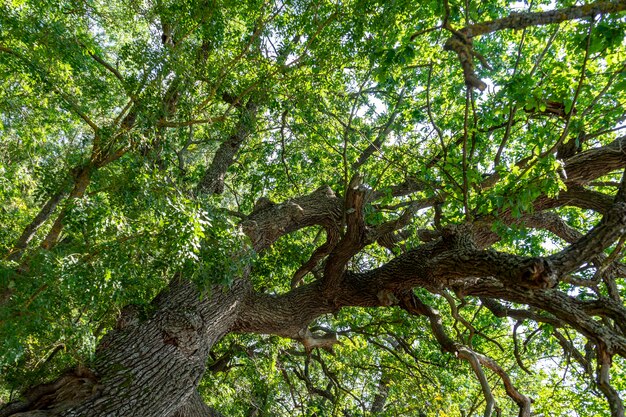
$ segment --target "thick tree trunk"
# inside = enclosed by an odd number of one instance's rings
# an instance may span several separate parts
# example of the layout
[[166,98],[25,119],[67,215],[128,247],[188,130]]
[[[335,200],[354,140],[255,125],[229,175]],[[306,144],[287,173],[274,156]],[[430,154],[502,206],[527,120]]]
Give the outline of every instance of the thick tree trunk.
[[205,404],[200,395],[200,394],[194,391],[187,401],[170,417],[223,417],[223,415]]
[[[201,403],[196,388],[205,371],[205,361],[214,343],[228,332],[269,333],[300,340],[307,349],[332,346],[337,340],[316,337],[305,327],[314,319],[324,314],[335,312],[346,306],[374,307],[399,305],[417,286],[435,293],[447,288],[461,294],[485,297],[529,305],[572,327],[602,348],[609,358],[613,355],[626,356],[626,338],[621,327],[608,326],[594,317],[606,317],[622,324],[626,319],[622,307],[608,298],[589,302],[571,296],[555,287],[562,278],[578,268],[586,260],[595,258],[626,233],[626,186],[621,187],[614,202],[606,204],[603,221],[564,250],[546,258],[528,258],[479,248],[469,226],[447,227],[427,242],[398,256],[381,267],[364,272],[348,272],[346,264],[354,252],[377,238],[380,228],[368,228],[363,221],[362,201],[367,190],[354,184],[344,203],[326,187],[280,204],[261,202],[241,225],[256,251],[261,252],[283,235],[308,226],[317,225],[339,229],[345,213],[345,232],[333,250],[342,252],[328,257],[324,276],[279,295],[254,293],[246,277],[239,278],[230,288],[216,287],[202,295],[194,284],[177,279],[152,302],[152,312],[147,320],[120,320],[119,326],[101,341],[91,370],[77,370],[50,384],[35,387],[21,403],[14,403],[0,410],[0,416],[102,416],[181,417],[215,413]],[[612,391],[604,389],[616,405],[620,398]],[[583,168],[572,162],[568,167],[568,173]],[[609,386],[606,377],[600,381]]]
[[176,283],[155,300],[156,313],[146,322],[119,330],[102,343],[97,353],[95,370],[102,388],[93,398],[63,412],[63,416],[154,416],[168,416],[173,414],[195,394],[195,389],[204,373],[206,359],[211,348],[229,329],[236,318],[240,301],[246,293],[242,280],[229,290],[214,287],[210,294],[201,297],[194,284]]
[[128,324],[109,333],[102,341],[97,349],[93,372],[64,376],[62,381],[46,385],[43,396],[33,393],[30,400],[8,413],[0,409],[0,416],[79,416],[102,417],[136,416],[147,417],[219,415],[201,403],[196,388],[204,373],[206,360],[211,347],[232,328],[247,288],[244,281],[240,280],[229,289],[218,287],[212,288],[209,293],[202,296],[194,284],[176,281],[153,301],[155,313],[146,321]]

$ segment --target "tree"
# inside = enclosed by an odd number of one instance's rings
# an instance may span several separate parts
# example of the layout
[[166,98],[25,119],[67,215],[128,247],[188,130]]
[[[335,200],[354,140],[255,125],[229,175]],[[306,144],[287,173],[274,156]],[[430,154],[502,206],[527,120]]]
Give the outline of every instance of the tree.
[[158,0],[153,2],[16,0],[0,5],[0,169],[2,173],[0,237],[1,416],[209,416],[518,415],[624,415],[626,336],[625,282],[626,180],[625,1],[457,2],[300,1]]

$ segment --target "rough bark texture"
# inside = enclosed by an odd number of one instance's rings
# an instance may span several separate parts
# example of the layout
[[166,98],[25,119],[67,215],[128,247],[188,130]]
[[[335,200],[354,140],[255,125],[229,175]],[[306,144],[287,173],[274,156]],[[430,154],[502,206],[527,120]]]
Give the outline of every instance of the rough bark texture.
[[[241,280],[228,290],[214,288],[202,297],[194,284],[175,280],[153,303],[156,312],[147,320],[114,330],[103,339],[98,348],[91,378],[87,390],[70,389],[75,385],[64,384],[46,393],[48,401],[39,400],[27,406],[34,411],[18,415],[27,416],[180,416],[210,415],[209,408],[201,404],[195,388],[204,373],[206,359],[211,348],[232,326],[237,316],[246,288],[245,281]],[[16,415],[0,411],[1,416]]]
[[[10,405],[0,412],[1,417],[21,411],[23,415],[102,416],[134,415],[141,416],[196,416],[212,412],[200,402],[195,389],[204,372],[206,359],[213,344],[228,332],[270,333],[299,340],[309,346],[332,346],[333,340],[316,340],[306,326],[316,318],[348,306],[375,307],[399,305],[430,317],[435,313],[405,301],[413,288],[420,287],[436,293],[449,288],[460,294],[509,301],[532,306],[550,315],[544,321],[571,326],[603,348],[604,355],[626,355],[626,329],[606,325],[593,317],[607,317],[618,323],[626,323],[626,312],[618,302],[607,299],[585,303],[552,287],[582,263],[597,256],[626,232],[626,208],[623,202],[602,201],[604,219],[586,235],[576,234],[548,217],[535,214],[527,220],[550,227],[574,243],[566,249],[548,258],[528,258],[481,249],[475,239],[483,237],[474,226],[458,226],[445,228],[432,235],[426,243],[397,257],[381,267],[358,273],[345,269],[346,262],[363,246],[371,243],[371,228],[363,220],[363,204],[366,194],[356,179],[344,201],[324,186],[308,195],[279,204],[261,199],[242,225],[257,251],[262,251],[283,235],[305,227],[320,225],[341,233],[341,239],[328,255],[325,273],[330,276],[295,288],[284,294],[275,295],[252,292],[243,276],[230,289],[216,288],[202,297],[195,286],[178,277],[153,303],[154,313],[145,321],[130,320],[106,336],[100,343],[93,368],[88,377],[77,377],[46,386],[45,392],[33,401]],[[509,395],[520,405],[521,415],[528,415],[528,400],[517,392],[504,372],[490,359],[457,347],[445,336],[432,317],[434,332],[445,350],[462,352],[479,375],[482,367],[488,367],[500,375]],[[600,153],[617,158],[611,167],[623,166],[626,162],[613,144],[571,158],[566,164],[567,174],[573,173],[574,178],[589,179],[603,172],[587,170],[584,161],[594,160]],[[619,401],[607,382],[604,364],[599,370],[600,386],[612,402]],[[572,204],[566,198],[543,203],[540,197],[537,204]],[[492,302],[487,306],[497,314],[509,315]]]
[[[540,196],[532,203],[535,212],[516,217],[507,209],[457,225],[441,227],[441,197],[405,201],[403,214],[383,224],[369,225],[364,212],[368,205],[373,207],[389,192],[371,189],[355,174],[344,196],[338,196],[327,186],[281,203],[260,198],[251,213],[243,218],[240,227],[249,238],[253,249],[260,253],[287,234],[312,226],[323,228],[328,236],[325,243],[312,251],[308,261],[293,275],[291,290],[280,295],[253,291],[244,273],[229,288],[215,287],[204,293],[180,275],[153,301],[149,317],[143,321],[133,318],[119,321],[118,326],[100,341],[91,369],[73,369],[50,383],[31,388],[22,399],[0,409],[0,416],[95,416],[188,417],[221,415],[204,404],[196,388],[206,369],[206,360],[213,345],[230,331],[273,334],[301,341],[308,353],[318,347],[331,349],[336,340],[335,335],[316,336],[307,327],[314,319],[345,307],[400,307],[412,314],[425,316],[443,351],[454,353],[471,364],[488,402],[487,415],[493,407],[493,399],[482,368],[490,368],[501,381],[508,395],[519,407],[521,417],[530,416],[530,399],[519,392],[505,371],[492,359],[456,342],[447,335],[439,313],[418,299],[413,291],[416,287],[438,294],[453,290],[459,297],[475,295],[494,316],[547,323],[556,328],[573,328],[588,339],[595,349],[597,386],[607,399],[613,416],[624,416],[623,403],[608,377],[613,355],[626,356],[626,312],[613,278],[624,275],[617,248],[614,256],[603,253],[626,235],[625,179],[615,196],[586,188],[596,179],[626,166],[626,135],[608,145],[559,155],[564,156],[562,178],[567,188],[556,197]],[[600,2],[548,12],[522,13],[456,30],[445,21],[444,28],[453,34],[445,46],[459,55],[467,85],[483,90],[486,85],[475,75],[472,42],[477,36],[505,29],[520,29],[626,10],[626,1]],[[221,143],[195,191],[199,196],[223,193],[226,173],[253,129],[259,104],[250,98],[246,104],[223,97],[240,112],[229,137]],[[547,230],[570,244],[552,256],[529,258],[486,249],[500,238],[491,229],[495,221]],[[433,207],[435,228],[418,232],[423,244],[400,254],[382,266],[364,271],[349,270],[350,261],[365,247],[376,242],[393,249],[417,210]],[[91,162],[75,170],[73,187],[67,202],[84,197],[94,170],[122,156],[126,148],[101,153],[95,139]],[[602,221],[586,233],[571,228],[550,210],[569,206],[592,210],[603,216]],[[18,239],[9,258],[17,261],[40,226],[47,221],[63,197],[63,192],[52,196]],[[590,301],[577,298],[558,284],[575,282],[591,289],[603,280],[608,290]],[[166,127],[168,117],[175,113],[180,92],[175,81],[165,95],[159,126]],[[392,196],[413,196],[429,187],[410,178],[390,189]],[[362,165],[381,145],[395,117],[395,112],[374,142],[364,150],[355,167]],[[65,211],[60,212],[41,247],[51,249],[60,238]],[[370,411],[381,412],[388,394],[388,382],[383,376]],[[599,272],[592,279],[574,278],[570,275],[586,263],[593,263]],[[120,124],[117,139],[134,125],[138,110],[135,104]],[[500,179],[494,173],[479,184],[486,190]],[[303,284],[305,276],[319,266],[315,279]],[[587,369],[592,367],[586,357],[573,355]],[[517,303],[529,308],[509,308],[507,302]],[[432,168],[442,157],[438,156],[425,166]],[[517,163],[522,170],[530,164],[529,159]],[[559,342],[569,350],[568,340],[560,337]]]
[[242,110],[233,134],[221,144],[215,154],[211,164],[198,184],[196,191],[197,194],[221,194],[224,190],[224,181],[227,170],[232,164],[237,153],[248,136],[253,131],[258,105],[251,98]]
[[189,397],[185,403],[175,412],[170,417],[223,417],[223,415],[214,409],[206,405],[199,394],[197,392],[193,392]]
[[131,415],[144,416],[171,415],[194,394],[197,385],[204,372],[205,362],[212,345],[226,333],[236,318],[241,296],[245,289],[242,282],[227,291],[216,287],[202,299],[193,283],[175,282],[155,300],[156,313],[146,322],[120,330],[100,344],[95,364],[95,371],[103,387],[101,392],[80,405],[63,412],[62,416],[108,416]]

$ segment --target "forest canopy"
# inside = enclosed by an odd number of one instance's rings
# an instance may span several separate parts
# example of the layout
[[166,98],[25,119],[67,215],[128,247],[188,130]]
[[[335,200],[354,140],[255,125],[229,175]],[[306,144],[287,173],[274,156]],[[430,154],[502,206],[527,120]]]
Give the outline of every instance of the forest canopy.
[[626,1],[378,0],[5,0],[0,3],[0,417],[87,416],[193,417],[198,416],[422,416],[623,416],[626,387]]

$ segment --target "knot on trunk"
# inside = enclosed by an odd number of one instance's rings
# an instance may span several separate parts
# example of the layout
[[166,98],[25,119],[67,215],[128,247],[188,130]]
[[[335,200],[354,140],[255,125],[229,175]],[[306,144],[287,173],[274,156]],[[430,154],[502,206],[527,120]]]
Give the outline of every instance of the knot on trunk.
[[188,356],[195,354],[199,348],[200,344],[200,334],[203,326],[203,322],[199,313],[193,310],[169,310],[165,312],[162,319],[163,343],[172,345],[176,347],[182,352]]
[[543,258],[535,258],[528,261],[521,267],[520,272],[515,279],[514,285],[515,283],[525,288],[534,289],[540,289],[553,288],[558,283],[558,279],[549,261]]
[[280,204],[274,204],[269,199],[261,198],[257,202],[253,211],[249,217],[241,223],[242,231],[252,240],[254,248],[258,250],[270,244],[280,237],[287,229],[300,221],[304,215],[304,210],[300,205],[294,202],[290,201]]

